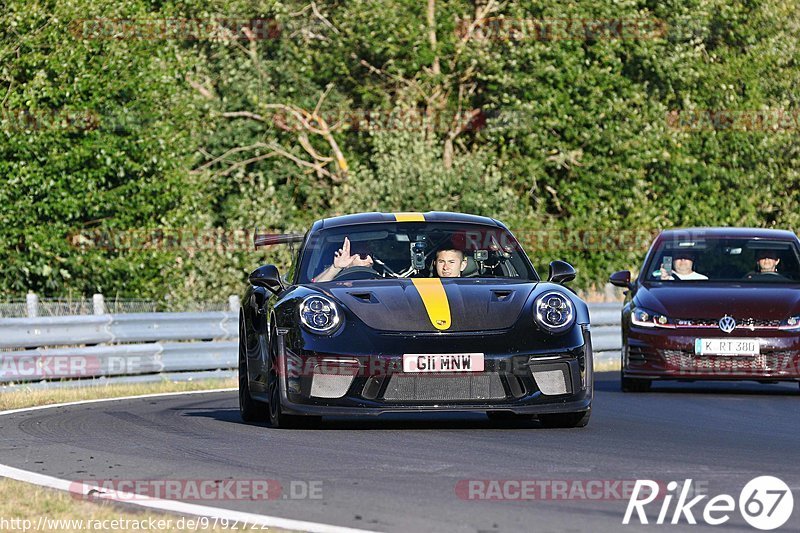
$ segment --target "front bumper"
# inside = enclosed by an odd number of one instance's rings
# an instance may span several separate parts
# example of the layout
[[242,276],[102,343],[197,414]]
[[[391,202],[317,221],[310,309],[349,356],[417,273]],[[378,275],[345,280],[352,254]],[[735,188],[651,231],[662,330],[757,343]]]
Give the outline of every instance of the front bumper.
[[[519,353],[484,353],[485,368],[483,372],[409,373],[402,370],[402,353],[374,355],[291,351],[280,341],[283,376],[281,380],[282,410],[288,414],[319,415],[362,415],[375,416],[392,412],[474,412],[501,411],[529,415],[588,411],[591,406],[593,388],[591,339],[588,328],[581,331],[581,345],[562,347],[545,352]],[[449,353],[434,344],[427,353]]]
[[[775,330],[759,330],[737,329],[727,335],[716,329],[668,329],[631,327],[627,333],[627,338],[622,350],[622,372],[625,377],[649,379],[753,380],[768,381],[800,381],[800,333]],[[721,338],[757,340],[760,346],[760,354],[755,356],[695,355],[695,340],[699,338]]]

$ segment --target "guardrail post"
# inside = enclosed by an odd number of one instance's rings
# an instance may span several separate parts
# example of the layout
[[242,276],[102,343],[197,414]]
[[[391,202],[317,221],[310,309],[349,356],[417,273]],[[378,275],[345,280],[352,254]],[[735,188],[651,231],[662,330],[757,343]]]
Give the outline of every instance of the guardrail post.
[[106,309],[104,301],[104,296],[98,293],[93,295],[93,315],[102,315],[106,314]]
[[234,313],[238,313],[239,312],[240,304],[240,299],[238,295],[230,295],[229,298],[229,308],[230,312]]
[[38,304],[39,302],[38,295],[32,292],[29,292],[26,297],[27,307],[27,317],[32,318],[38,317]]
[[604,302],[613,302],[617,300],[616,295],[616,290],[615,286],[610,283],[606,283],[604,287]]

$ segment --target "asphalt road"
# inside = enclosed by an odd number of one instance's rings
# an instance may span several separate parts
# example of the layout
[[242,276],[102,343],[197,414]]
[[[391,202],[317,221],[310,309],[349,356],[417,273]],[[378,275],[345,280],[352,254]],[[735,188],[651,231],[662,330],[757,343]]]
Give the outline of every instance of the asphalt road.
[[[683,517],[678,525],[653,526],[664,499],[645,506],[650,526],[621,524],[628,500],[620,482],[646,478],[664,483],[691,479],[698,493],[731,494],[736,501],[747,480],[764,475],[778,476],[793,489],[796,510],[782,530],[800,531],[800,392],[797,385],[679,383],[655,386],[651,394],[622,394],[615,373],[598,373],[592,421],[585,429],[542,430],[535,422],[498,425],[479,415],[406,415],[367,420],[328,419],[316,430],[273,430],[268,424],[248,425],[239,422],[235,392],[82,405],[0,417],[0,463],[65,479],[170,480],[274,480],[280,483],[283,495],[271,500],[225,499],[193,502],[270,515],[387,532],[430,531],[455,532],[698,530],[754,531],[735,509],[725,526],[690,526]],[[475,499],[504,489],[509,499],[518,496],[516,481],[525,481],[527,499],[487,500]],[[707,497],[692,509],[699,523]],[[668,507],[667,522],[672,516],[677,494]],[[599,490],[608,498],[595,500]],[[311,489],[315,498],[303,497]]]

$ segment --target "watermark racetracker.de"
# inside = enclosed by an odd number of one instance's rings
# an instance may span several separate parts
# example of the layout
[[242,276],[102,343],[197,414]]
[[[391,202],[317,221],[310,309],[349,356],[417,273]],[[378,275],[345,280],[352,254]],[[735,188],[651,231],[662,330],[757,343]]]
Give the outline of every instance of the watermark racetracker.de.
[[655,18],[631,17],[609,18],[519,18],[489,17],[477,20],[462,19],[457,22],[456,29],[457,37],[464,40],[491,41],[521,41],[525,40],[544,41],[578,41],[663,39],[667,33],[667,25],[665,21]]
[[794,109],[774,108],[770,109],[746,110],[714,109],[676,110],[669,111],[666,115],[666,124],[669,129],[686,132],[699,132],[722,131],[762,133],[797,133],[800,129],[800,110]]
[[0,359],[0,382],[16,382],[36,380],[76,379],[100,376],[141,374],[148,373],[161,373],[165,366],[159,355],[150,356],[136,355],[92,355],[70,354],[49,354],[45,353],[6,353]]
[[69,25],[70,31],[75,38],[88,40],[107,39],[134,40],[213,40],[230,39],[254,41],[280,38],[282,31],[280,24],[273,18],[212,18],[94,18],[73,20]]
[[746,523],[759,530],[772,530],[783,526],[792,515],[794,500],[790,487],[778,477],[764,475],[750,480],[738,491],[738,495],[711,494],[708,480],[685,479],[681,482],[646,479],[461,479],[455,485],[455,494],[460,500],[475,501],[515,501],[522,502],[545,501],[627,502],[621,524],[657,525],[672,524],[697,525],[699,520],[708,525],[717,526],[729,523],[737,510]]
[[[456,496],[461,500],[478,501],[625,501],[631,498],[638,480],[634,479],[566,479],[533,478],[529,479],[461,479],[455,485]],[[655,489],[649,487],[650,493]]]
[[291,480],[284,482],[272,479],[88,479],[73,481],[70,486],[70,492],[75,499],[102,499],[111,495],[115,501],[134,501],[154,498],[158,499],[188,501],[226,501],[245,500],[250,501],[281,500],[322,500],[324,487],[322,480]]
[[[98,249],[109,251],[161,251],[212,252],[222,253],[232,251],[253,252],[254,229],[221,228],[185,228],[163,227],[150,229],[138,228],[117,230],[97,228],[78,230],[69,233],[66,238],[70,245],[83,250]],[[647,229],[632,230],[590,229],[571,228],[567,229],[548,229],[520,230],[514,234],[527,252],[547,252],[557,250],[608,251],[646,251],[659,230]],[[462,244],[467,250],[478,249],[491,245],[492,234],[488,231],[476,236],[465,231]],[[494,239],[498,245],[515,247],[504,232],[498,232]]]

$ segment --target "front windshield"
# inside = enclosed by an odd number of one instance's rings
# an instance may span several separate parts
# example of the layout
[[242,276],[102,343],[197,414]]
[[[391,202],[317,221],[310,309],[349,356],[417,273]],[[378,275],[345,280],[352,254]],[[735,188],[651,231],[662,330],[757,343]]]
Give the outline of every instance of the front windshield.
[[794,242],[785,240],[772,240],[756,238],[704,238],[688,238],[663,241],[652,255],[643,272],[643,278],[649,281],[680,282],[693,281],[716,281],[748,283],[800,283],[800,263],[797,246]]
[[[507,231],[499,227],[450,223],[406,222],[391,222],[344,226],[322,230],[312,235],[303,252],[298,281],[302,283],[362,279],[438,277],[506,278],[526,280],[539,280],[527,257],[514,237]],[[337,254],[345,246],[345,238],[349,244],[349,255],[355,258],[355,266],[335,270],[335,274],[329,273]]]

